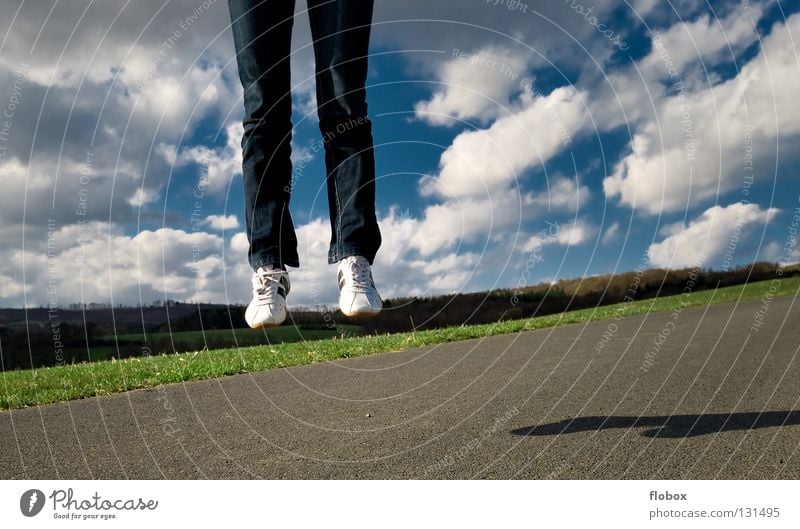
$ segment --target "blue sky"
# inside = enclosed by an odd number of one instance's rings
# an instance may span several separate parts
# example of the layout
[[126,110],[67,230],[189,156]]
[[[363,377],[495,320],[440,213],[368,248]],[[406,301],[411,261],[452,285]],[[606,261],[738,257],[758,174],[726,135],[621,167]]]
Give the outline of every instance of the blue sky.
[[[761,259],[800,262],[800,251],[791,238],[794,216],[800,204],[798,169],[800,66],[796,47],[800,36],[800,6],[786,2],[553,2],[546,5],[478,0],[452,2],[377,1],[371,48],[368,96],[376,143],[378,214],[385,242],[375,265],[375,279],[384,296],[427,295],[519,286],[557,279],[631,270],[640,266],[725,268]],[[169,2],[82,4],[21,6],[13,22],[3,21],[0,54],[0,81],[14,109],[2,161],[3,179],[11,184],[2,201],[5,256],[0,267],[0,289],[5,306],[92,301],[135,303],[165,298],[245,303],[249,293],[239,154],[241,99],[224,1]],[[293,51],[296,178],[291,209],[300,240],[301,270],[292,270],[293,305],[332,304],[337,297],[333,269],[324,261],[330,232],[311,76],[313,65],[305,4],[297,6]],[[75,213],[82,196],[89,198],[85,216]],[[205,163],[209,169],[207,185],[198,184]],[[167,41],[180,28],[181,38]]]

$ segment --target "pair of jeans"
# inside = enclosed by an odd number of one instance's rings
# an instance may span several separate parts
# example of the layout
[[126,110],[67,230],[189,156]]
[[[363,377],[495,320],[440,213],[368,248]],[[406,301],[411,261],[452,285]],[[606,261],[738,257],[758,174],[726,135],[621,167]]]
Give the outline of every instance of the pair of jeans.
[[[254,269],[264,265],[299,267],[297,240],[289,207],[292,185],[292,116],[290,50],[295,0],[228,0],[239,74],[244,91],[243,181],[250,266]],[[382,241],[375,213],[375,171],[372,124],[368,116],[365,85],[367,74],[369,42],[374,0],[307,0],[314,49],[317,110],[324,148],[331,235],[328,263],[332,264],[350,255],[362,255],[372,264]]]

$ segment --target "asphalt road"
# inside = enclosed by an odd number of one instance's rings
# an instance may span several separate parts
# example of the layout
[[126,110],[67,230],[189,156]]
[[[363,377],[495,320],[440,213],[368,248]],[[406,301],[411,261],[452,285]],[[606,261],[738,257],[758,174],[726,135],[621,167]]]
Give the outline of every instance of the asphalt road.
[[488,478],[800,478],[800,302],[786,298],[771,301],[721,305],[444,344],[355,359],[175,385],[0,414],[0,478]]

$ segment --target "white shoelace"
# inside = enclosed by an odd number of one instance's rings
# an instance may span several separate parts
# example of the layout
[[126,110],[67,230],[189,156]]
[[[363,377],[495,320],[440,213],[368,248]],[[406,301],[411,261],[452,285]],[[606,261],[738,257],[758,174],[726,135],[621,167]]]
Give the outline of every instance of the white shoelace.
[[350,272],[351,272],[350,277],[352,278],[351,285],[352,290],[364,293],[368,292],[372,287],[372,283],[370,273],[370,264],[364,259],[350,259],[347,264]]
[[264,301],[268,303],[273,303],[278,295],[278,287],[282,285],[280,281],[285,272],[280,269],[260,269],[254,274],[253,285],[253,291],[256,298],[260,301]]

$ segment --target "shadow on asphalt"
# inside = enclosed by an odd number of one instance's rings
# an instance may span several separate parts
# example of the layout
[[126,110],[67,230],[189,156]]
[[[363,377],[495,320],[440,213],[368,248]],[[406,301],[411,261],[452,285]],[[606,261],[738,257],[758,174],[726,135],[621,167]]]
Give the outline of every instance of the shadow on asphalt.
[[698,414],[663,416],[597,416],[579,417],[558,422],[520,428],[511,431],[512,434],[522,436],[542,436],[568,434],[618,428],[628,428],[649,427],[641,435],[646,437],[669,438],[684,438],[729,431],[758,429],[757,428],[800,425],[800,411],[771,411],[767,412],[748,412],[725,414]]

